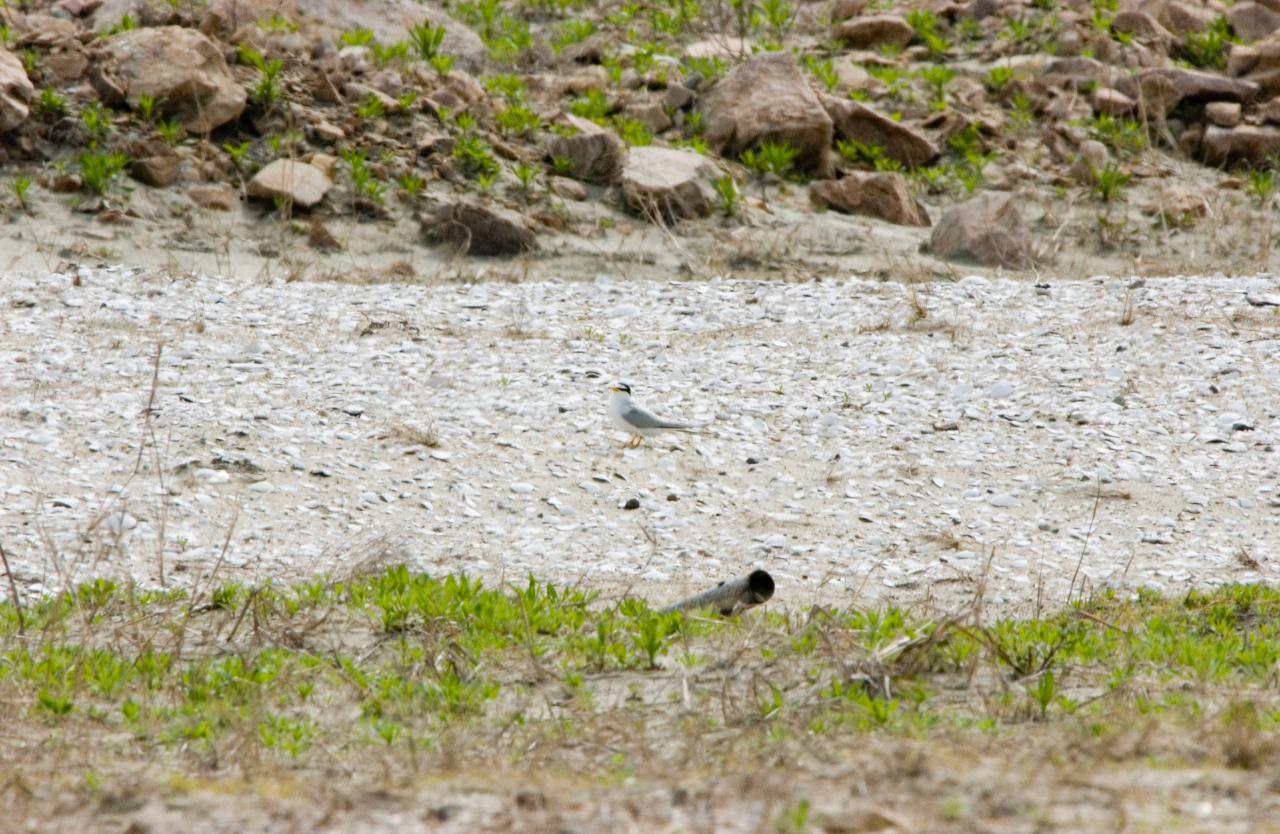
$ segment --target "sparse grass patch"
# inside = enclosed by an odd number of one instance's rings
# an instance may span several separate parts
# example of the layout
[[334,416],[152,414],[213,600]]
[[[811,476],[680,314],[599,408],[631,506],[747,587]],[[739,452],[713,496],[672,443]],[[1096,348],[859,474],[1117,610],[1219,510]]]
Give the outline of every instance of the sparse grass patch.
[[[697,750],[700,774],[734,774],[765,756],[791,756],[797,738],[819,762],[848,749],[959,745],[980,756],[990,739],[1049,761],[1067,737],[1077,739],[1072,767],[1105,761],[1112,779],[1125,768],[1179,763],[1186,743],[1225,767],[1265,772],[1280,763],[1276,732],[1280,701],[1273,682],[1280,657],[1280,591],[1258,585],[1230,586],[1168,598],[1146,590],[1130,595],[1107,591],[1048,616],[975,621],[971,610],[925,620],[900,607],[755,611],[738,620],[663,613],[636,599],[610,599],[533,580],[494,589],[463,575],[432,576],[395,565],[287,584],[214,582],[196,596],[96,580],[67,593],[26,599],[22,633],[13,602],[0,603],[0,701],[9,705],[7,734],[44,740],[16,748],[10,765],[36,772],[57,765],[88,795],[138,773],[137,766],[160,758],[175,776],[200,777],[208,760],[251,770],[263,767],[301,781],[324,779],[335,762],[376,782],[430,772],[435,780],[479,766],[517,772],[545,761],[603,788],[617,778],[662,780]],[[798,793],[771,811],[773,830],[808,830],[814,811]],[[1124,727],[1154,725],[1168,744],[1124,746],[1113,741]],[[431,446],[431,433],[391,431],[395,441]],[[971,812],[943,801],[935,811],[938,823]],[[99,750],[92,764],[70,753]],[[610,727],[609,745],[588,741]]]
[[1268,167],[1249,170],[1247,189],[1257,202],[1259,206],[1265,206],[1271,198],[1276,186],[1276,176],[1274,168]]
[[23,175],[17,175],[10,180],[8,184],[8,189],[14,196],[17,201],[20,208],[23,212],[30,212],[30,201],[29,194],[30,188],[33,182],[30,177]]
[[1092,191],[1099,199],[1105,203],[1113,202],[1122,195],[1124,189],[1132,179],[1132,174],[1125,171],[1112,162],[1108,162],[1102,169],[1092,169]]
[[1238,41],[1232,33],[1230,24],[1224,16],[1217,16],[1205,30],[1188,32],[1183,39],[1182,48],[1188,62],[1193,66],[1206,69],[1221,69],[1225,67],[1228,52],[1231,44]]
[[1136,154],[1141,152],[1147,147],[1148,137],[1142,124],[1135,119],[1099,114],[1083,123],[1091,136],[1104,144],[1117,153]]
[[868,166],[877,171],[901,171],[903,167],[901,163],[887,155],[883,147],[877,144],[848,139],[837,139],[836,148],[842,159],[852,164]]
[[263,110],[268,110],[278,103],[282,95],[282,90],[279,84],[279,77],[284,67],[283,61],[279,59],[267,60],[261,52],[243,43],[239,48],[238,56],[241,63],[251,66],[258,71],[259,77],[256,83],[249,91],[249,100]]
[[369,167],[363,150],[352,149],[342,152],[341,157],[346,166],[352,185],[352,191],[355,196],[369,200],[376,204],[380,204],[383,200],[387,185],[377,178]]
[[729,218],[736,216],[741,204],[742,199],[735,180],[731,175],[726,174],[712,180],[713,189],[716,195],[718,208],[724,217]]
[[41,121],[52,122],[67,116],[68,108],[65,99],[53,89],[46,87],[41,92],[34,104],[34,113]]
[[97,195],[105,194],[114,180],[128,165],[131,159],[124,153],[105,153],[94,150],[83,152],[78,156],[81,180],[86,188]]

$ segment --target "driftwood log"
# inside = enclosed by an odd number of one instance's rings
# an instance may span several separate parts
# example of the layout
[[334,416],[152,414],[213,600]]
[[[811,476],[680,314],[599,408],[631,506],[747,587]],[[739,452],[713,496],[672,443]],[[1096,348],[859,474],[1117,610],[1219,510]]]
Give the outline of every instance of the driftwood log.
[[775,584],[770,574],[763,570],[757,569],[746,576],[721,582],[711,589],[702,593],[675,603],[662,609],[662,613],[710,608],[714,609],[723,616],[732,616],[769,600],[774,594]]

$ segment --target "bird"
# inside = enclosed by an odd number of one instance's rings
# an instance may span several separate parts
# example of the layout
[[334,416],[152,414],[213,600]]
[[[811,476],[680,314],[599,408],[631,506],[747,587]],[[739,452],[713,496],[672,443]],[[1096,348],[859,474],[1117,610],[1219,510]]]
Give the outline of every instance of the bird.
[[630,386],[622,382],[615,382],[610,385],[609,415],[616,426],[632,436],[627,445],[630,449],[638,447],[645,437],[652,437],[664,431],[691,431],[696,428],[690,424],[667,421],[636,405],[632,400]]

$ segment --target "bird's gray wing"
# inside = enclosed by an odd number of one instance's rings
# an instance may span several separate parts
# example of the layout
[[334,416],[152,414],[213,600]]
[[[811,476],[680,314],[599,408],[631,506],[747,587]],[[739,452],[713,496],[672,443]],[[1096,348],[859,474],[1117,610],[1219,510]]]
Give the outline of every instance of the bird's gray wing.
[[622,411],[622,418],[631,425],[640,429],[686,429],[691,428],[688,424],[673,422],[662,419],[642,408],[633,405]]

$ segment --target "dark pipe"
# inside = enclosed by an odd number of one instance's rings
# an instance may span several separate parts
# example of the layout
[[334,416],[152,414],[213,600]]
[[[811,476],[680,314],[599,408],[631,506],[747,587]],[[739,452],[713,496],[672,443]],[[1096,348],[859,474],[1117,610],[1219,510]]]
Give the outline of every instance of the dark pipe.
[[660,613],[665,613],[706,608],[714,608],[723,616],[730,616],[765,602],[773,596],[775,588],[774,580],[766,571],[758,569],[753,571],[747,576],[721,582],[714,588],[666,607]]

